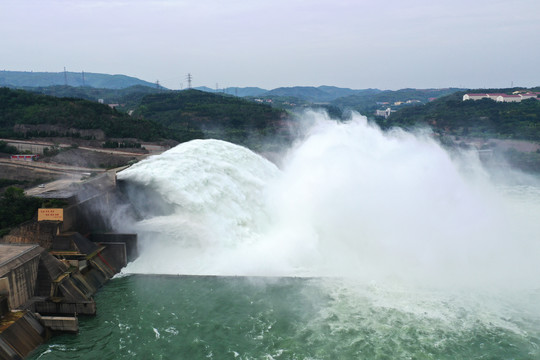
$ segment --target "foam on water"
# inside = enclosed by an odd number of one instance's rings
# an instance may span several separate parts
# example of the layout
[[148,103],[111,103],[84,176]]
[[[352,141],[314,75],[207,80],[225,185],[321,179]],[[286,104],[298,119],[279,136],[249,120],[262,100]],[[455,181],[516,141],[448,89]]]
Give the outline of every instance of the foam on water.
[[312,124],[307,136],[290,150],[281,169],[245,148],[217,140],[197,140],[182,144],[160,155],[145,160],[118,174],[118,178],[137,187],[137,195],[151,189],[151,196],[145,196],[146,218],[132,226],[139,235],[142,256],[124,270],[129,273],[356,277],[367,281],[404,282],[426,285],[482,285],[539,287],[538,273],[540,224],[535,217],[540,209],[539,193],[536,187],[528,188],[528,195],[521,196],[493,185],[474,154],[449,155],[427,132],[414,134],[398,130],[384,132],[357,115],[347,124],[330,121],[324,114],[310,113]]

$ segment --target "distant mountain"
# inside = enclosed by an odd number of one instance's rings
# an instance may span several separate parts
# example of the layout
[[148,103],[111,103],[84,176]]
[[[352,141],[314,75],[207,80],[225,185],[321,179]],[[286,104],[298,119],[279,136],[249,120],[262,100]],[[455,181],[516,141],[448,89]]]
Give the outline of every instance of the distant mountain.
[[381,90],[375,89],[355,90],[347,88],[342,88],[330,86],[309,87],[303,86],[298,86],[294,87],[283,87],[277,88],[262,94],[262,96],[269,97],[279,96],[280,97],[292,97],[313,102],[329,102],[342,97],[361,94],[364,95],[372,95],[382,91]]
[[357,90],[346,88],[341,88],[333,86],[320,86],[319,89],[330,95],[335,99],[346,96],[353,95],[360,95],[358,94],[367,95],[374,95],[382,92],[382,90],[369,88],[370,89],[365,89]]
[[256,87],[230,87],[216,90],[205,86],[197,87],[193,89],[213,93],[223,93],[240,97],[256,97],[268,92],[268,90]]
[[206,92],[214,93],[219,92],[215,90],[217,89],[213,89],[205,86],[200,86],[202,87],[196,87],[192,89]]
[[113,75],[94,73],[90,73],[84,72],[84,80],[83,77],[83,72],[36,72],[6,71],[0,71],[0,86],[13,87],[45,87],[57,85],[66,85],[76,87],[85,86],[97,88],[120,89],[137,85],[141,85],[156,88],[155,84],[132,77],[124,75]]

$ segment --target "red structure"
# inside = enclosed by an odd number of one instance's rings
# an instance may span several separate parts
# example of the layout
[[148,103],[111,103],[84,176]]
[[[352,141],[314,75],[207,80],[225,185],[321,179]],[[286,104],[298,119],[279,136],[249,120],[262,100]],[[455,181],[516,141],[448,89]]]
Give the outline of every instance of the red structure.
[[20,154],[22,155],[11,155],[11,160],[15,160],[30,161],[34,161],[38,160],[39,156],[40,155],[34,154],[28,155],[24,155]]

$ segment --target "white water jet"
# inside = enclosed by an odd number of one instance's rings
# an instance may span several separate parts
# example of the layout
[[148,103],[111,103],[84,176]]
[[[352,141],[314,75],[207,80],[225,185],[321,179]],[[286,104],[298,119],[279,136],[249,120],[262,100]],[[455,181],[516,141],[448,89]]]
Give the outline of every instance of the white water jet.
[[540,209],[539,192],[534,188],[529,189],[532,195],[518,199],[492,184],[475,156],[463,156],[455,160],[427,133],[413,134],[398,130],[383,132],[358,115],[345,124],[329,120],[322,114],[310,113],[313,125],[305,139],[291,149],[280,170],[261,157],[242,147],[216,140],[198,140],[182,144],[160,155],[141,162],[118,174],[119,179],[138,186],[139,191],[152,190],[152,199],[159,198],[159,211],[152,215],[153,204],[146,204],[149,210],[144,220],[134,224],[134,230],[140,234],[141,257],[128,266],[125,272],[142,273],[284,276],[325,276],[356,277],[364,280],[406,282],[448,286],[509,285],[535,287],[539,286],[537,265],[540,259],[539,244],[540,226],[535,217]]

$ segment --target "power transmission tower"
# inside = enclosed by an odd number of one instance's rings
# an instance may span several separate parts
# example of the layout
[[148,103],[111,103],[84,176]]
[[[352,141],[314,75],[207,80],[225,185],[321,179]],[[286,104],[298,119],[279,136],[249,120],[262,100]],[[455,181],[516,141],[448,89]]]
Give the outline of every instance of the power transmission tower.
[[64,78],[65,86],[67,86],[67,76],[66,67],[64,67]]
[[189,72],[186,77],[186,78],[188,82],[188,89],[191,89],[192,85],[192,76]]
[[85,78],[84,71],[82,71],[82,82],[83,88],[85,85]]
[[156,88],[159,89],[160,89],[160,85],[159,80],[156,80]]

